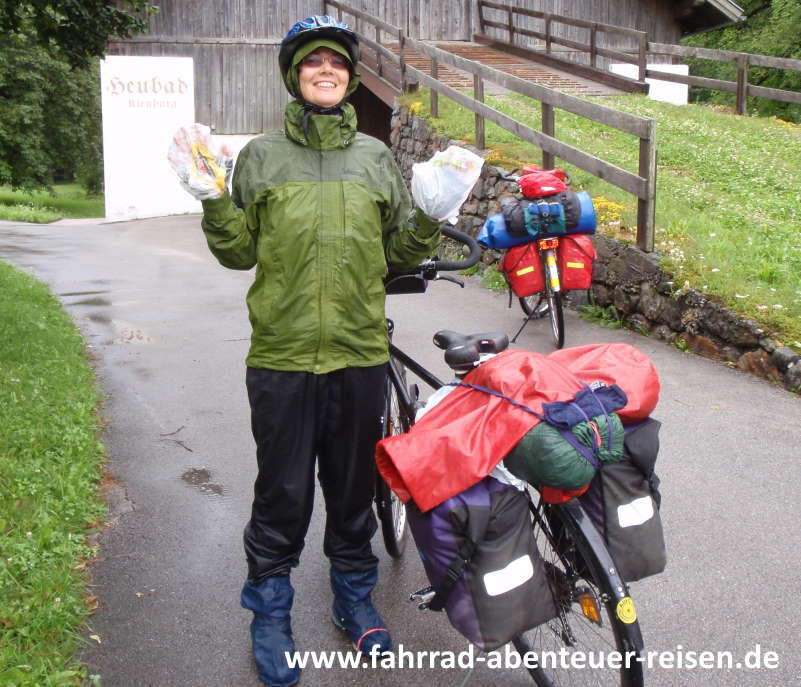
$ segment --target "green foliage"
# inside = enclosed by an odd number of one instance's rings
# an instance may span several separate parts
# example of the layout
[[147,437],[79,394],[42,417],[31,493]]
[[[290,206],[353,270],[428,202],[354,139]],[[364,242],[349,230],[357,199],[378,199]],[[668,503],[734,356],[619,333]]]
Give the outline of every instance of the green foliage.
[[104,196],[90,195],[76,183],[56,183],[50,191],[32,192],[15,191],[8,187],[0,187],[0,219],[45,223],[66,217],[73,218],[91,218],[104,216]]
[[87,360],[83,340],[59,304],[43,284],[0,261],[0,431],[0,685],[75,685],[85,673],[72,659],[79,642],[77,632],[90,611],[91,601],[84,597],[85,580],[81,571],[95,551],[87,542],[90,524],[102,519],[103,509],[96,496],[104,447],[99,443],[95,409],[98,401],[92,370]]
[[22,2],[15,0],[0,0],[0,30],[5,38],[23,35],[31,37],[37,45],[51,51],[56,50],[74,66],[86,68],[94,58],[104,55],[108,36],[128,37],[147,29],[147,15],[157,9],[145,0],[127,0],[123,3],[113,3],[106,0],[29,0]]
[[481,284],[486,288],[496,291],[503,291],[507,290],[508,286],[505,276],[500,272],[495,264],[488,265],[481,276]]
[[98,66],[97,61],[86,68],[73,68],[67,61],[52,54],[38,45],[32,37],[24,34],[7,36],[0,46],[0,184],[25,189],[49,188],[57,177],[82,179],[90,191],[99,192],[102,175],[101,159],[99,154],[101,137],[100,101]]
[[[732,26],[689,37],[682,42],[689,45],[796,59],[801,59],[801,41],[797,38],[801,21],[801,4],[796,0],[745,0],[742,4],[747,16],[746,20]],[[801,72],[769,68],[752,68],[748,72],[749,83],[760,86],[801,92]],[[801,122],[801,106],[759,98],[748,98],[748,111],[765,116],[774,116],[795,122]],[[700,59],[688,60],[692,75],[729,80],[736,80],[735,68],[732,64]],[[734,94],[693,87],[692,98],[698,102],[709,102],[730,105],[734,104]]]
[[591,303],[582,307],[580,312],[580,316],[587,321],[612,329],[619,329],[623,327],[623,317],[621,312],[612,305],[604,307]]

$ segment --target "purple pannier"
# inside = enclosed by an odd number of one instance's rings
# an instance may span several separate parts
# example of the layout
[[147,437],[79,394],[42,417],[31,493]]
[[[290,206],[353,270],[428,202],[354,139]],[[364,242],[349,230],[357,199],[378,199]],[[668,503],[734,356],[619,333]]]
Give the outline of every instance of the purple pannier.
[[[492,650],[505,644],[517,635],[556,616],[556,611],[546,577],[545,568],[533,537],[528,495],[491,477],[486,478],[424,514],[411,504],[408,510],[409,524],[429,580],[444,607],[451,624],[480,649]],[[452,586],[448,584],[449,570],[451,579],[456,579]]]

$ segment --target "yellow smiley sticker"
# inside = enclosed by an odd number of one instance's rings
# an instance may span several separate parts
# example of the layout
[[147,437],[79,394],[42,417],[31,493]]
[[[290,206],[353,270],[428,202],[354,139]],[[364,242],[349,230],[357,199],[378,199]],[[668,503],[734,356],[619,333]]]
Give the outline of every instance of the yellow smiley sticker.
[[634,623],[637,619],[637,615],[634,603],[631,597],[624,597],[617,603],[616,610],[617,617],[624,623],[629,624]]

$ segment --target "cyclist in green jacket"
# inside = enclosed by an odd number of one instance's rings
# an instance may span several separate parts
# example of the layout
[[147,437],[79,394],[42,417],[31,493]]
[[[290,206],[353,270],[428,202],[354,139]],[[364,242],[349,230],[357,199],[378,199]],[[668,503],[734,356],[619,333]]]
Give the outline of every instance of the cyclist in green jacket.
[[[295,23],[281,44],[279,60],[286,87],[295,100],[285,108],[284,129],[255,138],[241,151],[233,175],[232,194],[225,190],[227,153],[209,153],[208,130],[196,125],[178,132],[170,158],[184,186],[203,201],[203,228],[211,251],[225,267],[246,270],[256,266],[255,279],[247,297],[252,333],[246,376],[258,465],[252,514],[243,534],[249,573],[241,594],[242,605],[255,613],[250,629],[259,677],[273,687],[286,687],[299,681],[299,669],[287,667],[283,653],[295,651],[289,619],[294,593],[288,576],[298,561],[313,509],[315,460],[326,503],[324,550],[330,561],[330,580],[334,595],[333,621],[348,634],[355,647],[366,653],[391,649],[390,635],[369,597],[377,581],[377,561],[369,542],[377,527],[372,509],[375,468],[373,450],[382,430],[383,399],[388,355],[383,279],[387,273],[413,267],[438,248],[439,222],[412,208],[408,192],[390,151],[378,140],[356,132],[356,112],[347,99],[357,87],[358,39],[348,27],[324,15]],[[191,169],[180,166],[180,152],[194,158]]]

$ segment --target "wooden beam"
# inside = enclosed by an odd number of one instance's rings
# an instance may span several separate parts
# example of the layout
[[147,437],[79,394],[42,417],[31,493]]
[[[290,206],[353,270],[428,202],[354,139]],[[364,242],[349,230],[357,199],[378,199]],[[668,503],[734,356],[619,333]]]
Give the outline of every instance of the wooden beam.
[[400,93],[400,89],[394,86],[379,75],[364,63],[360,63],[359,70],[363,84],[367,88],[392,109],[395,105],[395,100]]
[[[626,92],[639,93],[647,93],[649,88],[647,83],[628,78],[600,69],[584,65],[540,52],[531,50],[493,39],[485,35],[475,34],[473,38],[475,42],[549,66],[553,68],[572,73]],[[603,50],[599,48],[598,53],[603,54]]]

